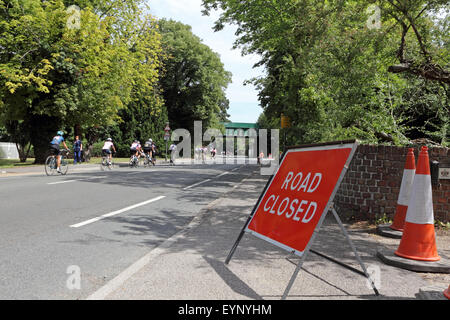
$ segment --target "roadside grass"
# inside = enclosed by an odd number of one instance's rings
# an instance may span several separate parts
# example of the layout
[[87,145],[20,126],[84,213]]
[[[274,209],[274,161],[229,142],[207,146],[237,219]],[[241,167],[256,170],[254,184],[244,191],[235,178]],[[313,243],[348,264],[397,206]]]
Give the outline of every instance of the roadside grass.
[[[90,161],[86,164],[100,164],[102,160],[102,158],[100,157],[91,157]],[[117,158],[113,157],[113,162],[116,163],[124,162],[128,163],[130,159],[131,158]],[[73,160],[72,159],[69,160],[72,160],[71,163],[73,163]],[[84,161],[83,164],[85,163]]]
[[29,158],[25,161],[27,162],[20,162],[20,160],[18,159],[0,159],[0,168],[4,168],[21,167],[37,166],[40,164],[33,164],[34,162],[34,158]]

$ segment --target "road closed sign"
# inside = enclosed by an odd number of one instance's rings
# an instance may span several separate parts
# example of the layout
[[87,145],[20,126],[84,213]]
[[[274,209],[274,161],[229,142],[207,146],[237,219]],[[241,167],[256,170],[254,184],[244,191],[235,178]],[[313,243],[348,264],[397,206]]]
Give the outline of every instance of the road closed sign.
[[288,149],[277,171],[263,193],[245,230],[250,233],[298,255],[302,255],[316,228],[321,224],[322,218],[330,208],[334,196],[356,149],[357,142],[329,143]]

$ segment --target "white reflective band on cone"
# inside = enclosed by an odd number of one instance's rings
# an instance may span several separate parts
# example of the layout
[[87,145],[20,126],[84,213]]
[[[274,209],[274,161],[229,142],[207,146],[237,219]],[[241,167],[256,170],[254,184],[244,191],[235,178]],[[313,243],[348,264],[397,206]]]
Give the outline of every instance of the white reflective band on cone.
[[408,204],[411,194],[412,186],[415,174],[415,169],[404,169],[404,171],[400,189],[400,191],[397,203],[401,205],[408,206]]
[[434,224],[434,219],[433,204],[431,194],[432,196],[431,176],[429,175],[416,174],[414,178],[414,182],[413,186],[406,216],[405,221],[412,223],[419,224]]

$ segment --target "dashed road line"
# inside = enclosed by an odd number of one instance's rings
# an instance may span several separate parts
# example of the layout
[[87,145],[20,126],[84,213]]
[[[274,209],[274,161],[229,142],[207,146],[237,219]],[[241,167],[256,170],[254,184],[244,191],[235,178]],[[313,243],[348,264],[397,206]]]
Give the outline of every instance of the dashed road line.
[[114,216],[119,214],[148,204],[162,199],[166,197],[164,196],[160,196],[155,198],[154,198],[129,206],[125,208],[108,213],[88,220],[75,224],[69,226],[72,228],[77,228],[96,222],[105,218]]

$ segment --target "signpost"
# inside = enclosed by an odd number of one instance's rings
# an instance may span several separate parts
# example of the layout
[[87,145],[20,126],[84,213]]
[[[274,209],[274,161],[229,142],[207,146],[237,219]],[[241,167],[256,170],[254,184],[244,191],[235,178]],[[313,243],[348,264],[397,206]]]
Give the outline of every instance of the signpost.
[[301,257],[300,262],[282,298],[286,297],[297,275],[314,239],[328,211],[332,211],[355,254],[366,276],[370,281],[376,294],[378,293],[355,249],[333,206],[333,200],[357,147],[357,142],[353,140],[349,141],[334,142],[288,148],[284,154],[277,172],[269,180],[236,242],[224,263],[228,264],[244,233],[248,233],[269,242]]
[[283,149],[286,150],[286,129],[291,127],[291,122],[290,118],[286,116],[282,113],[280,118],[281,122],[281,129],[284,129],[284,134]]

